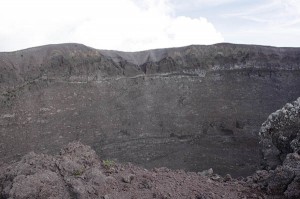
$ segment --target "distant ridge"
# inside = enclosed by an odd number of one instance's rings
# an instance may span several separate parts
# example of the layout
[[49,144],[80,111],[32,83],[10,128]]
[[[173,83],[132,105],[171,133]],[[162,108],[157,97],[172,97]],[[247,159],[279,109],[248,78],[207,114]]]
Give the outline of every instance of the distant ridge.
[[216,70],[243,69],[247,68],[281,70],[292,70],[300,68],[300,48],[275,47],[254,45],[247,45],[223,43],[212,45],[193,45],[175,48],[158,49],[135,52],[127,52],[108,50],[99,50],[80,44],[70,43],[64,44],[53,44],[25,49],[17,51],[0,53],[0,84],[8,85],[15,85],[25,81],[35,79],[47,75],[48,77],[68,79],[72,77],[86,75],[88,79],[94,80],[105,77],[118,76],[135,76],[141,74],[151,74],[175,72],[180,73],[187,71],[198,69],[205,70]]

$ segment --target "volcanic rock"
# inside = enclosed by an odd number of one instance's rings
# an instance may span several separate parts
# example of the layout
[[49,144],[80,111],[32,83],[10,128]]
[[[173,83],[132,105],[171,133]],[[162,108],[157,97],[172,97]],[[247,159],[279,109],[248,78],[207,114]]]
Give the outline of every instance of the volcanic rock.
[[266,190],[269,195],[279,196],[289,198],[300,198],[300,194],[299,190],[300,184],[299,177],[300,179],[300,149],[298,145],[300,141],[300,98],[291,103],[287,103],[284,107],[271,114],[263,124],[260,130],[261,142],[262,147],[263,165],[266,170],[257,172],[252,179],[259,184],[261,189]]
[[[251,188],[238,181],[232,182],[208,181],[208,177],[201,176],[191,172],[187,172],[180,170],[173,171],[165,168],[158,168],[153,171],[149,171],[145,169],[128,164],[114,164],[115,171],[111,173],[105,172],[108,168],[104,167],[94,151],[88,146],[83,145],[78,142],[73,142],[62,149],[60,154],[53,156],[31,153],[23,157],[20,161],[4,167],[0,168],[0,198],[12,198],[16,199],[37,198],[47,198],[64,199],[73,198],[84,199],[89,198],[94,199],[103,198],[116,199],[139,198],[143,199],[154,198],[172,198],[176,199],[187,198],[210,198],[214,199],[223,198],[260,198],[265,196],[262,192]],[[255,192],[255,197],[252,196]]]
[[[79,44],[64,44],[43,46],[12,52],[0,52],[0,162],[6,163],[18,160],[24,155],[31,151],[47,154],[55,154],[69,142],[78,141],[91,146],[104,160],[108,158],[122,162],[131,162],[149,168],[165,166],[174,169],[183,169],[196,172],[211,168],[217,173],[223,175],[229,173],[234,177],[251,175],[258,167],[260,163],[259,139],[257,131],[270,113],[300,96],[300,48],[281,48],[251,45],[221,44],[202,46],[193,45],[179,48],[161,49],[138,52],[126,52],[98,50]],[[274,167],[283,160],[284,156],[300,144],[296,141],[292,142],[285,152],[286,137],[281,137],[276,144],[270,144],[270,161],[273,157],[274,164],[269,166]],[[294,138],[294,133],[290,132],[286,139]],[[283,155],[278,160],[276,153]],[[66,160],[66,165],[71,160]],[[265,145],[269,145],[267,139]]]

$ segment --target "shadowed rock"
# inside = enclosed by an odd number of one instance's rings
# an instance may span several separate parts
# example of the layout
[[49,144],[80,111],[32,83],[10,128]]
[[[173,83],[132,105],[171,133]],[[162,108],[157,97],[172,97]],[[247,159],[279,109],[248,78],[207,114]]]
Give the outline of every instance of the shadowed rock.
[[263,124],[260,130],[261,141],[263,161],[263,166],[268,170],[262,171],[257,171],[253,177],[253,181],[259,184],[261,189],[265,190],[269,195],[277,195],[281,197],[292,198],[300,198],[300,180],[299,182],[300,174],[300,132],[300,97],[297,100],[291,103],[287,103],[284,107],[271,114]]
[[263,156],[267,169],[273,168],[282,163],[286,158],[287,154],[292,153],[298,153],[300,149],[300,97],[297,100],[291,103],[287,103],[283,108],[278,110],[270,115],[267,120],[263,123],[259,133],[262,139],[261,141]]

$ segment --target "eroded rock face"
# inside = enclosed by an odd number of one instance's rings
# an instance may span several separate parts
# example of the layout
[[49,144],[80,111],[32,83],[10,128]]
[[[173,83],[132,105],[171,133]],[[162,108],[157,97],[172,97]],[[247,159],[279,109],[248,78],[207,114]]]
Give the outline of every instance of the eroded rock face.
[[93,199],[106,198],[104,199],[137,198],[145,199],[152,198],[164,199],[169,198],[179,199],[184,198],[209,198],[213,199],[226,198],[260,198],[264,197],[264,193],[256,189],[250,188],[243,182],[227,177],[226,179],[212,173],[208,176],[191,172],[187,173],[181,170],[172,171],[166,168],[158,168],[151,171],[128,164],[124,165],[117,164],[108,160],[101,162],[94,151],[88,146],[76,142],[71,143],[61,150],[59,155],[53,156],[38,154],[32,152],[23,157],[20,161],[10,165],[0,167],[0,198],[23,199],[33,198],[54,199],[84,199],[88,198]]
[[287,198],[300,198],[300,180],[299,182],[300,174],[300,99],[299,97],[297,100],[291,103],[287,103],[284,107],[271,114],[263,124],[260,130],[261,142],[262,147],[263,165],[266,170],[262,171],[257,171],[253,177],[253,181],[259,184],[261,188],[265,190],[268,194],[273,195],[285,196]]
[[211,168],[223,175],[229,173],[233,176],[246,176],[252,174],[259,164],[259,149],[257,131],[267,116],[287,102],[293,100],[300,95],[300,48],[281,48],[227,44],[220,44],[208,46],[191,46],[179,48],[153,50],[133,53],[97,50],[78,44],[63,44],[61,45],[51,45],[0,54],[0,161],[7,162],[18,159],[32,150],[49,154],[55,154],[65,145],[75,140],[80,141],[93,147],[100,156],[116,159],[121,162],[132,162],[149,168],[164,166],[174,169],[182,168],[191,171],[199,171]]

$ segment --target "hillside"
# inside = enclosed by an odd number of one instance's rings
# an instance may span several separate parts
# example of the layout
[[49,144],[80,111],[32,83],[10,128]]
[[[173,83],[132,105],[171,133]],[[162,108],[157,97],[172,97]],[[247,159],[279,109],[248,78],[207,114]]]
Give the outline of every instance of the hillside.
[[131,162],[150,168],[161,166],[189,171],[199,171],[213,167],[216,172],[223,175],[229,173],[234,176],[246,176],[251,174],[260,166],[260,158],[258,130],[270,113],[300,96],[300,48],[281,48],[262,46],[228,44],[224,43],[207,46],[190,46],[179,48],[161,49],[130,53],[95,49],[79,44],[64,44],[43,46],[12,52],[0,52],[0,161],[5,162],[19,160],[21,156],[31,151],[55,154],[66,144],[73,141],[80,141],[91,146],[101,157],[114,159],[121,162]]

